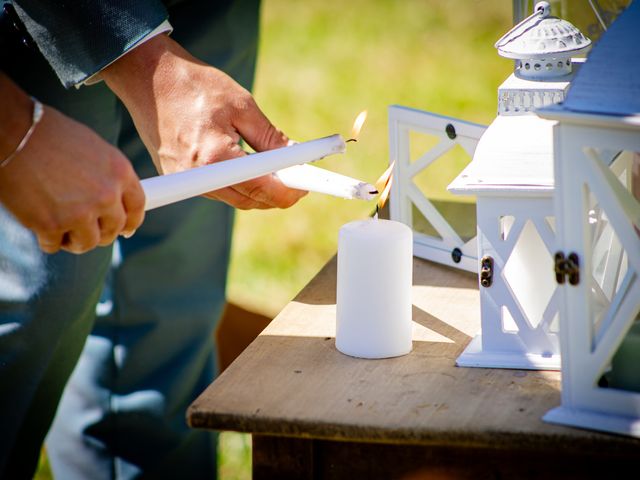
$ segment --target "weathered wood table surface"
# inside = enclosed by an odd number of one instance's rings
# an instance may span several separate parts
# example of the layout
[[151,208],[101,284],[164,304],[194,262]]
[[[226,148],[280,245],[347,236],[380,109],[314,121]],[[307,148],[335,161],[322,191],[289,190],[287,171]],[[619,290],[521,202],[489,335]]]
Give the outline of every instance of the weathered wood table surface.
[[545,424],[540,416],[560,402],[560,372],[457,368],[454,361],[479,329],[479,298],[476,276],[416,259],[414,263],[413,318],[415,325],[413,351],[407,356],[381,360],[367,360],[348,357],[335,350],[335,295],[336,263],[334,258],[190,407],[187,419],[192,427],[253,433],[253,478],[326,478],[331,479],[386,478],[616,478],[625,470],[637,473],[640,462],[640,440]]

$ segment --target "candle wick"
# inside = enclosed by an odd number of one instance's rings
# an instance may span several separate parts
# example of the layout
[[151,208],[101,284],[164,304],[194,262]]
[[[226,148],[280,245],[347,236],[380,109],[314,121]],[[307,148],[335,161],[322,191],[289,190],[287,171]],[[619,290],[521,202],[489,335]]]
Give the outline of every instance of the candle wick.
[[355,142],[359,141],[355,138],[351,138],[347,140],[346,139],[345,143],[354,142]]

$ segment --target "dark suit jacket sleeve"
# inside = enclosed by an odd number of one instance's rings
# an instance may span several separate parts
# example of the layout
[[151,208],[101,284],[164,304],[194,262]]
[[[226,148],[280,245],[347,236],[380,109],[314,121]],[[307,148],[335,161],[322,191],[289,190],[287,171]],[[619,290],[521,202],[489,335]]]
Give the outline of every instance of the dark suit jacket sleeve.
[[141,39],[162,23],[169,16],[161,0],[13,0],[16,11],[31,36],[44,56],[53,68],[65,87],[76,85],[102,69],[132,47]]

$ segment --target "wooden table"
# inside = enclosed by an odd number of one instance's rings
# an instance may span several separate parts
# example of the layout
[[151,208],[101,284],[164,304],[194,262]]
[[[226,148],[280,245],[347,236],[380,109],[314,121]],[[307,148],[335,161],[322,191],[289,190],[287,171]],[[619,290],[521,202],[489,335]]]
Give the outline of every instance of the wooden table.
[[431,478],[612,478],[628,468],[637,473],[640,462],[640,440],[545,424],[540,416],[560,402],[560,372],[455,368],[455,359],[479,329],[479,299],[476,276],[415,259],[413,292],[414,348],[408,356],[382,360],[362,360],[343,355],[335,349],[335,292],[336,264],[334,258],[276,318],[242,354],[188,409],[188,421],[192,427],[253,433],[253,478],[325,478],[329,479],[390,478],[414,479]]

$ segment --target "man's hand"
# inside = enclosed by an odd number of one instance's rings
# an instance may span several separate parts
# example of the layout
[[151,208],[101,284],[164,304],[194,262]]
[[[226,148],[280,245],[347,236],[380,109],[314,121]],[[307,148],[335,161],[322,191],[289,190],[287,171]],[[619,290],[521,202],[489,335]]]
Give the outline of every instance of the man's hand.
[[[245,155],[238,143],[242,137],[256,152],[286,146],[288,138],[273,126],[256,104],[250,93],[221,71],[197,60],[167,36],[159,35],[138,47],[104,70],[101,76],[124,103],[131,114],[138,131],[160,173],[171,173]],[[207,197],[221,200],[240,209],[283,207],[290,207],[307,192],[286,188],[278,179],[270,175],[208,193]]]
[[[95,247],[108,245],[120,234],[132,233],[141,223],[144,217],[144,193],[130,163],[119,150],[110,145],[87,127],[46,106],[43,116],[23,150],[0,170],[0,202],[25,226],[33,230],[43,251],[53,253],[61,249],[74,253],[83,253]],[[31,102],[27,95],[0,72],[0,91],[9,104],[7,115],[21,119],[23,134],[29,126]],[[5,136],[0,145],[9,145]]]

